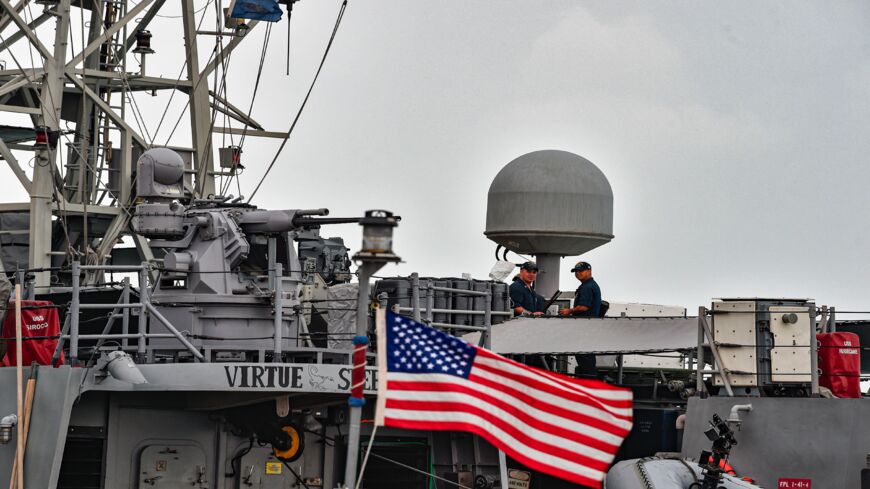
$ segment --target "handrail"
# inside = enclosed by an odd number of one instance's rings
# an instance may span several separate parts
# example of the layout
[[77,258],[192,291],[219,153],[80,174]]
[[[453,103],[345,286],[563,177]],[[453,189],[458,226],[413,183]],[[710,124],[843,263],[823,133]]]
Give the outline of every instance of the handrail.
[[[492,311],[493,283],[483,282],[486,290],[475,290],[438,286],[428,280],[425,287],[421,287],[419,274],[414,272],[411,276],[411,307],[395,305],[393,310],[399,313],[404,312],[412,312],[415,321],[423,321],[423,312],[426,316],[424,321],[431,326],[446,329],[476,331],[481,331],[479,346],[488,348],[491,344],[492,316],[505,316],[509,317],[513,315],[512,311]],[[484,310],[435,308],[435,292],[457,293],[467,296],[484,297]],[[434,314],[459,314],[471,316],[483,316],[483,325],[461,325],[434,321]],[[427,290],[425,307],[421,306],[421,288]]]
[[[449,313],[473,315],[486,315],[486,311],[474,310],[448,309],[435,308],[431,309],[433,313],[444,313],[449,314]],[[514,314],[510,311],[491,311],[490,315],[511,316]],[[415,308],[404,306],[395,306],[396,309],[401,312],[412,312]],[[421,306],[420,311],[423,312],[428,312],[427,308]]]
[[[145,359],[147,352],[147,339],[152,338],[176,338],[196,358],[201,361],[209,361],[202,353],[151,304],[148,286],[148,274],[150,267],[148,263],[137,265],[82,265],[77,261],[72,261],[71,299],[67,318],[69,323],[69,334],[63,331],[57,348],[62,349],[63,339],[69,339],[70,363],[76,365],[79,359],[79,340],[99,340],[95,348],[101,347],[104,339],[124,339],[123,349],[129,346],[127,340],[137,337],[137,359],[141,361]],[[80,298],[81,288],[80,279],[82,271],[91,271],[93,270],[139,272],[139,302],[129,303],[129,279],[125,279],[125,286],[118,303],[112,304],[97,303],[89,304],[81,304]],[[112,309],[111,313],[102,334],[89,334],[83,335],[79,333],[80,310]],[[148,319],[149,315],[161,323],[170,333],[148,334]],[[135,334],[129,334],[129,311],[133,309],[139,310],[139,331]],[[123,317],[122,334],[110,334],[111,327],[117,317]]]

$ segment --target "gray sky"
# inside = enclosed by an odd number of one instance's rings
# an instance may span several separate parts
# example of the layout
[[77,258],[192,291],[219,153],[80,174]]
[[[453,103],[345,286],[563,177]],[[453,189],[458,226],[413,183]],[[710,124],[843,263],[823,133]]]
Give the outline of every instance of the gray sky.
[[[615,195],[614,241],[582,257],[591,262],[605,299],[683,305],[692,310],[720,296],[803,296],[846,310],[870,310],[869,219],[870,147],[870,5],[865,2],[804,2],[452,1],[430,2],[350,0],[341,30],[300,124],[254,203],[269,208],[329,207],[334,215],[358,215],[367,208],[386,208],[404,216],[395,236],[395,249],[407,263],[386,268],[381,274],[457,275],[465,271],[484,279],[492,264],[495,245],[483,236],[487,188],[497,172],[515,157],[538,149],[563,149],[591,159],[608,177]],[[315,71],[340,4],[338,0],[303,0],[293,10],[290,77],[285,76],[286,23],[275,24],[253,116],[270,130],[285,131]],[[227,89],[235,105],[248,107],[264,32],[259,26],[232,59]],[[174,77],[182,65],[180,20],[163,19],[163,26],[153,26],[155,55],[148,61],[149,73]],[[246,139],[241,191],[248,196],[277,148],[278,139]],[[169,95],[136,97],[153,131]],[[338,226],[323,233],[343,235],[352,248],[359,246],[359,226]],[[5,167],[0,174],[10,200],[21,200]],[[576,288],[566,257],[562,290]],[[188,144],[189,131],[180,129],[175,145]],[[182,104],[174,103],[170,114],[173,124]],[[168,122],[155,140],[166,140]],[[199,40],[206,59],[208,37]]]

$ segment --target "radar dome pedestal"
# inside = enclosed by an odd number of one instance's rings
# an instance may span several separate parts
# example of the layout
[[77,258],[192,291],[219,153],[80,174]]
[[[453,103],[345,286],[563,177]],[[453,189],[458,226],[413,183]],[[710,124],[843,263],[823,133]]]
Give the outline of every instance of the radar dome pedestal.
[[489,189],[488,197],[485,236],[515,253],[534,254],[541,270],[537,285],[538,292],[548,297],[558,290],[560,257],[580,255],[612,240],[613,206],[613,193],[607,178],[592,162],[576,154],[557,150],[541,150],[520,156],[509,163],[496,175]]

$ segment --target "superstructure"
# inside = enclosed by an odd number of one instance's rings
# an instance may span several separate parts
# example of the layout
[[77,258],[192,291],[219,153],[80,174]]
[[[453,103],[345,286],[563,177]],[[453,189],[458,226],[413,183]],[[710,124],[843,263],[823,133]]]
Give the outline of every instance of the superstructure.
[[[0,263],[26,299],[52,300],[60,320],[56,343],[50,365],[25,367],[33,387],[24,466],[26,488],[333,488],[346,482],[347,444],[372,452],[362,487],[383,488],[510,487],[557,488],[569,485],[510,462],[512,486],[499,473],[498,452],[484,441],[463,433],[384,430],[369,447],[371,403],[356,411],[346,403],[351,383],[351,339],[357,331],[371,333],[371,308],[388,308],[516,358],[544,354],[551,370],[573,373],[573,354],[596,353],[602,377],[634,389],[636,427],[619,458],[633,460],[664,452],[696,458],[712,442],[703,436],[709,420],[719,413],[740,442],[730,452],[733,465],[768,488],[783,480],[811,480],[819,487],[860,487],[867,473],[870,431],[861,421],[870,411],[865,399],[820,399],[815,333],[836,331],[836,315],[806,299],[746,298],[719,300],[697,312],[651,305],[613,304],[607,318],[513,318],[506,284],[500,280],[445,276],[381,278],[369,288],[370,275],[396,260],[389,237],[397,223],[395,253],[401,254],[401,219],[392,212],[363,209],[349,217],[330,216],[328,201],[318,208],[265,210],[230,192],[245,164],[270,168],[275,161],[244,162],[242,144],[224,144],[222,135],[287,140],[292,133],[261,126],[242,103],[230,101],[221,83],[229,56],[264,24],[231,17],[219,1],[197,7],[193,1],[127,0],[0,0],[0,55],[7,64],[0,72],[0,155],[30,200],[0,205]],[[499,244],[495,259],[504,265],[510,253],[534,255],[543,269],[539,292],[556,296],[561,257],[582,254],[613,239],[613,195],[605,175],[587,159],[561,151],[539,151],[517,158],[496,176],[490,189],[486,236]],[[162,144],[140,118],[141,95],[170,90],[188,105],[179,122],[190,135],[189,147]],[[185,63],[180,78],[154,63],[148,28],[170,7],[180,7]],[[0,368],[0,419],[16,411],[14,368]],[[11,479],[18,443],[11,429],[0,447],[0,480]],[[359,223],[364,245],[352,250],[348,240],[328,235],[329,225]],[[378,382],[371,350],[364,392],[372,397]]]

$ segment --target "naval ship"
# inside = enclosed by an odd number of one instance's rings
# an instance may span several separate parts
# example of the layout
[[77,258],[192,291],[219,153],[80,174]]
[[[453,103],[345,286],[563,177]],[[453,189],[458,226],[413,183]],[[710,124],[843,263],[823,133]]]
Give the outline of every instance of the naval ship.
[[[725,297],[693,310],[645,304],[613,304],[602,318],[563,318],[553,313],[571,302],[573,294],[557,290],[561,258],[581,255],[613,239],[613,194],[606,176],[589,160],[564,151],[542,150],[517,157],[495,175],[489,191],[485,236],[494,242],[496,267],[490,277],[389,276],[401,249],[401,210],[360,210],[357,216],[330,217],[328,208],[267,210],[229,192],[243,168],[240,145],[217,146],[223,134],[287,140],[292,132],[269,131],[228,98],[219,85],[226,58],[266,22],[235,17],[235,2],[197,7],[192,0],[179,0],[186,66],[181,77],[145,60],[154,55],[149,28],[169,6],[165,0],[0,0],[0,112],[0,155],[30,200],[0,204],[0,299],[6,304],[0,385],[0,480],[20,489],[127,488],[326,488],[349,487],[382,488],[557,488],[578,486],[528,469],[513,459],[500,464],[496,448],[468,433],[381,428],[371,441],[373,404],[349,406],[354,335],[373,336],[373,310],[385,308],[518,359],[542,358],[546,369],[574,375],[576,354],[595,354],[599,377],[634,392],[634,425],[605,484],[612,489],[697,487],[870,488],[870,406],[862,394],[831,388],[831,378],[855,382],[870,369],[859,341],[870,342],[866,323],[837,321],[835,308],[804,298]],[[157,145],[142,127],[134,94],[165,92],[185,98],[191,147]],[[511,253],[533,256],[541,270],[536,290],[552,302],[544,317],[514,317],[508,292]],[[865,358],[859,369],[833,373],[819,368],[825,354]],[[378,387],[374,349],[368,348],[364,392],[370,400]],[[329,226],[359,222],[361,238],[332,237]],[[823,343],[816,337],[847,332],[853,343]],[[20,315],[26,323],[24,341],[11,334]],[[33,54],[32,65],[14,54],[23,45]],[[370,454],[365,470],[358,475],[359,453]],[[346,2],[342,3],[332,38],[340,25]],[[296,0],[284,0],[281,8],[291,11]],[[204,65],[198,53],[213,51]],[[32,362],[16,365],[29,352]],[[70,47],[69,37],[85,41]]]

